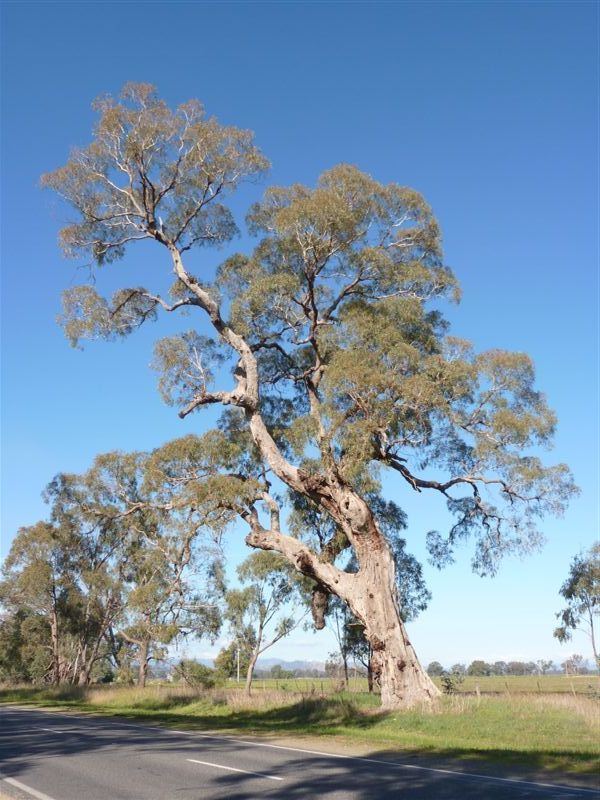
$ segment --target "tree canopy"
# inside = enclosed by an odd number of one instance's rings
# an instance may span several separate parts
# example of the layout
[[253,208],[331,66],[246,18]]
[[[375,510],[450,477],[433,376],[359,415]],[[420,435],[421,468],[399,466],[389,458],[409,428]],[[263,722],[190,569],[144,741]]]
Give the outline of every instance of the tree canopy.
[[[99,266],[120,259],[135,240],[150,240],[163,247],[172,277],[169,285],[148,272],[148,286],[124,286],[105,299],[91,283],[65,291],[62,323],[70,340],[123,337],[162,313],[189,312],[193,327],[157,341],[154,362],[163,399],[177,406],[182,419],[213,403],[224,407],[218,431],[201,438],[203,453],[195,452],[215,506],[210,513],[239,515],[249,526],[249,545],[278,552],[315,583],[317,618],[329,594],[340,596],[363,622],[381,672],[383,704],[412,702],[437,693],[407,642],[399,612],[390,531],[398,529],[398,515],[381,489],[384,473],[396,475],[399,489],[442,495],[454,519],[447,532],[430,531],[427,538],[431,558],[440,566],[452,559],[456,545],[469,538],[474,541],[473,568],[481,574],[493,574],[506,552],[528,553],[543,540],[538,521],[546,514],[561,514],[575,487],[566,464],[545,466],[539,450],[552,442],[556,419],[536,385],[533,365],[528,355],[495,349],[479,353],[468,342],[451,335],[438,304],[459,299],[458,281],[444,261],[439,227],[430,207],[418,192],[395,183],[382,183],[348,163],[325,170],[313,186],[270,187],[250,209],[245,222],[256,243],[251,251],[226,258],[213,276],[199,258],[193,272],[184,262],[192,248],[229,241],[237,230],[225,197],[242,181],[259,177],[269,165],[248,133],[207,118],[197,100],[170,110],[147,84],[127,84],[119,99],[103,98],[95,104],[99,117],[91,145],[74,151],[67,163],[42,179],[74,209],[74,220],[61,230],[60,241],[66,256],[91,259]],[[352,549],[359,569],[350,574],[338,565]],[[288,514],[290,534],[283,533],[282,509]],[[174,476],[170,486],[177,494],[184,483]],[[393,632],[384,620],[395,617]]]
[[574,557],[571,563],[568,577],[561,586],[560,593],[567,603],[566,607],[556,615],[561,624],[554,630],[554,636],[563,643],[570,640],[574,631],[578,629],[584,630],[590,639],[597,668],[600,668],[600,655],[596,641],[595,625],[600,612],[600,543],[596,543],[587,553],[582,553]]
[[224,583],[220,546],[221,520],[216,533],[210,507],[195,512],[192,503],[200,504],[199,487],[191,499],[171,492],[167,471],[176,461],[180,452],[189,453],[189,442],[176,442],[150,453],[109,453],[97,457],[89,470],[82,474],[58,474],[44,493],[50,505],[50,519],[18,531],[3,567],[0,600],[15,633],[10,641],[17,642],[17,631],[39,621],[36,678],[88,683],[98,663],[120,664],[126,650],[139,665],[140,683],[144,683],[149,661],[163,653],[160,648],[185,635],[215,637],[220,627]]

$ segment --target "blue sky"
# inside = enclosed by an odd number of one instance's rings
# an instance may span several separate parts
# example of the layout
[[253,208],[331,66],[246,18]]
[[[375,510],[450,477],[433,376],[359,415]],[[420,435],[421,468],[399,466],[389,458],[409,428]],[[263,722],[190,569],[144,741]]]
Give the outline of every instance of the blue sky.
[[[381,181],[394,180],[420,190],[432,205],[443,230],[446,258],[463,285],[462,305],[446,309],[456,334],[473,340],[478,349],[494,346],[530,352],[537,364],[539,382],[561,420],[552,460],[569,462],[582,491],[564,518],[545,523],[548,542],[542,553],[522,561],[508,558],[495,579],[482,579],[470,574],[468,547],[454,566],[440,573],[425,567],[434,601],[409,631],[422,661],[552,657],[560,660],[573,650],[591,655],[583,636],[564,649],[552,637],[558,590],[572,556],[598,536],[597,262],[598,258],[597,4],[571,3],[294,3],[5,3],[2,10],[2,554],[19,526],[33,522],[46,512],[39,493],[55,472],[84,470],[96,453],[112,449],[148,449],[185,432],[202,430],[211,417],[198,416],[182,421],[160,401],[149,365],[153,342],[169,325],[151,326],[121,344],[90,344],[83,352],[72,350],[55,323],[62,289],[87,279],[85,268],[60,256],[55,237],[65,210],[39,188],[39,175],[63,163],[71,146],[88,142],[93,121],[90,100],[104,92],[117,92],[125,80],[151,81],[171,104],[197,97],[224,122],[250,128],[273,165],[267,183],[312,182],[323,169],[341,161],[354,163]],[[422,557],[425,532],[448,523],[441,501],[412,497],[407,487],[388,482],[388,493],[409,512],[409,548]],[[142,249],[97,276],[102,291],[158,273],[162,253]],[[332,645],[325,635],[299,632],[273,651],[273,656],[322,660]],[[246,204],[259,196],[261,186],[246,186],[231,205],[241,224]],[[214,268],[225,253],[208,252],[196,254],[194,272]],[[233,534],[226,545],[232,566],[244,556],[241,536]],[[243,234],[234,250],[249,243]]]

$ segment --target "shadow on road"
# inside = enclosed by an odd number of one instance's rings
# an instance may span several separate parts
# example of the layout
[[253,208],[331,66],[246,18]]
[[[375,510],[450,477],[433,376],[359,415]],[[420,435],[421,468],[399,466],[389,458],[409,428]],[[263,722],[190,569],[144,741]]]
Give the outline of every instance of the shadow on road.
[[[408,797],[412,800],[504,800],[518,798],[559,798],[593,796],[573,790],[548,789],[532,783],[564,783],[564,778],[540,776],[534,768],[517,770],[505,764],[481,763],[470,754],[469,760],[457,761],[453,750],[426,757],[383,750],[370,753],[368,759],[339,758],[274,748],[255,747],[221,737],[187,735],[135,726],[121,718],[78,717],[34,711],[20,711],[6,707],[1,709],[0,744],[0,763],[4,776],[16,778],[42,759],[98,755],[109,771],[116,759],[156,756],[158,773],[164,764],[177,771],[177,780],[184,783],[177,792],[186,791],[185,797],[195,796],[192,765],[186,759],[195,758],[219,764],[246,764],[244,768],[283,777],[282,783],[272,785],[267,781],[259,794],[277,798],[320,798],[366,800]],[[215,791],[207,795],[199,790],[198,797],[245,799],[258,796],[248,790],[248,775],[217,771],[210,782]],[[306,710],[292,707],[264,713],[264,728],[254,723],[253,730],[283,733],[296,714],[302,713],[302,721],[306,721]],[[490,780],[436,771],[443,770],[532,781],[531,784]],[[176,723],[180,730],[186,718],[165,713],[161,718]],[[592,790],[596,782],[580,775],[579,784]],[[243,722],[244,712],[227,719],[232,726]],[[242,734],[238,738],[251,736],[249,730]],[[257,766],[246,766],[254,758]],[[253,711],[253,723],[258,715]],[[362,720],[368,726],[368,716]]]

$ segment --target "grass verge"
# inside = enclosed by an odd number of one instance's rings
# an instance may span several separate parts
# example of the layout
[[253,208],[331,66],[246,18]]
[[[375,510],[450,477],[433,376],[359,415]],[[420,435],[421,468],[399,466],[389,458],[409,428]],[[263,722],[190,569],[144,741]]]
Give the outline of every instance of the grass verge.
[[551,776],[567,775],[591,778],[597,774],[600,751],[600,718],[598,701],[592,697],[550,694],[530,694],[474,697],[463,695],[442,698],[432,710],[417,709],[384,714],[377,710],[378,697],[358,693],[330,695],[306,694],[269,690],[258,692],[248,699],[240,690],[230,688],[199,693],[184,689],[152,686],[142,690],[123,687],[36,689],[29,687],[0,687],[0,701],[97,713],[182,728],[249,734],[319,738],[336,737],[337,743],[363,753],[386,750],[413,756],[430,756],[444,763],[460,760],[481,767],[481,762],[517,766],[531,774]]

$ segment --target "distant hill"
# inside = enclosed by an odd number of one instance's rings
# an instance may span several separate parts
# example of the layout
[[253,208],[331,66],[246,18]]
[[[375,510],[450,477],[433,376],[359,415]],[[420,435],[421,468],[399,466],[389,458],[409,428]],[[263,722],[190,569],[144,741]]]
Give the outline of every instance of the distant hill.
[[324,662],[299,660],[293,661],[288,661],[276,658],[266,658],[264,659],[259,659],[257,663],[258,670],[259,669],[267,670],[276,665],[280,665],[283,669],[292,671],[299,670],[316,670],[324,673],[325,667]]
[[[257,670],[269,671],[274,665],[280,665],[283,669],[291,671],[311,671],[315,670],[319,672],[324,672],[325,668],[324,662],[299,660],[291,661],[284,660],[277,658],[265,658],[257,660]],[[206,666],[210,667],[214,667],[214,660],[206,658],[199,658],[198,661]]]

